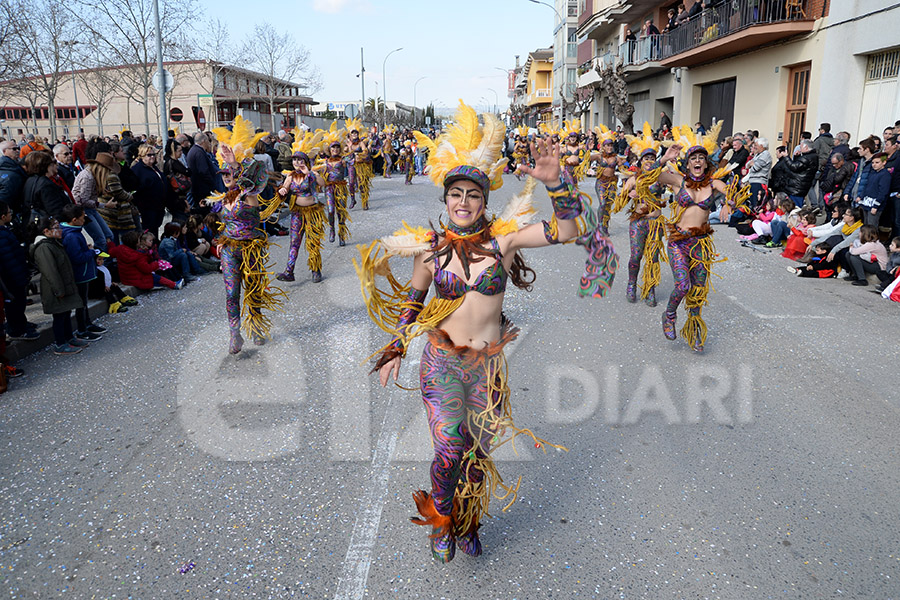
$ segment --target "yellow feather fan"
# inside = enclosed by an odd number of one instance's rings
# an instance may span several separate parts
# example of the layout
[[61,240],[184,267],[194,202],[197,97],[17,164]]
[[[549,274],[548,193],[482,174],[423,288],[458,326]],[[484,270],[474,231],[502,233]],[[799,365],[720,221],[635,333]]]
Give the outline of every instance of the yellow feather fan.
[[660,143],[653,138],[653,132],[650,123],[645,121],[643,128],[643,136],[638,136],[626,135],[626,139],[632,151],[635,155],[640,156],[645,150],[652,149],[655,153],[659,151]]
[[423,135],[416,133],[416,138],[429,152],[427,173],[436,186],[442,187],[446,174],[455,167],[466,165],[476,167],[487,175],[491,182],[491,189],[495,190],[502,186],[502,173],[507,161],[502,155],[502,148],[505,135],[505,126],[492,114],[483,113],[484,125],[480,127],[475,110],[460,101],[454,124],[434,142]]
[[[254,153],[254,147],[259,140],[268,135],[268,132],[254,133],[255,128],[252,122],[239,115],[235,118],[231,131],[225,128],[215,128],[213,131],[220,143],[230,146],[234,153],[235,159],[239,162],[246,158],[252,158]],[[217,153],[217,157],[222,167],[225,163],[220,150]]]
[[538,128],[540,133],[546,136],[559,135],[559,130],[549,122],[541,122]]
[[516,131],[516,134],[526,139],[529,134],[529,127],[525,125],[520,125],[522,126],[517,127],[515,131]]
[[533,203],[533,193],[538,181],[529,175],[522,191],[510,199],[499,216],[493,219],[490,230],[493,236],[505,235],[519,230],[530,222],[532,217],[537,211]]

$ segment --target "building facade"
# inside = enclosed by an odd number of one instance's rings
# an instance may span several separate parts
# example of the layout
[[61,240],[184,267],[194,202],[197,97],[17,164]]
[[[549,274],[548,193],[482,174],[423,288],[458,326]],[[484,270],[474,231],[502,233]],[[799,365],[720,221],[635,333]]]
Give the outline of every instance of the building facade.
[[549,122],[552,117],[552,87],[553,83],[552,66],[553,48],[547,48],[533,51],[529,53],[524,65],[516,70],[515,90],[510,111],[514,121],[513,125],[525,124],[534,128],[539,122]]
[[[28,97],[16,91],[20,86],[17,81],[0,82],[0,120],[6,135],[16,137],[24,133],[34,133],[50,139],[75,136],[80,128],[87,134],[95,133],[107,135],[126,129],[139,133],[157,134],[159,127],[159,94],[153,87],[149,88],[146,118],[142,100],[143,90],[136,86],[133,69],[126,66],[63,73],[55,101],[56,133],[52,131],[47,104],[39,101],[32,104]],[[300,94],[299,84],[271,78],[239,67],[208,61],[180,61],[163,63],[165,70],[171,73],[174,85],[166,95],[169,129],[192,132],[230,123],[239,114],[263,129],[291,128],[302,117],[309,114],[309,108],[316,101]]]
[[566,108],[572,105],[573,97],[577,88],[577,67],[578,69],[576,34],[578,25],[579,5],[579,0],[554,0],[555,5],[553,45],[553,82],[551,87],[552,93],[553,120],[557,123],[571,117]]
[[[586,125],[615,124],[612,110],[595,69],[596,65],[622,64],[637,129],[646,120],[657,128],[663,111],[677,124],[710,124],[724,120],[723,135],[754,128],[776,145],[794,145],[803,130],[815,132],[820,122],[831,122],[834,131],[847,130],[854,142],[893,123],[900,114],[897,86],[900,33],[893,24],[900,21],[900,7],[886,0],[856,0],[850,3],[827,0],[709,0],[695,8],[696,16],[667,31],[667,11],[680,2],[645,0],[581,0],[578,30],[579,86],[594,91],[594,101]],[[650,18],[662,34],[640,36],[641,25]],[[689,12],[700,0],[683,0]],[[634,41],[625,40],[627,29],[635,33]]]

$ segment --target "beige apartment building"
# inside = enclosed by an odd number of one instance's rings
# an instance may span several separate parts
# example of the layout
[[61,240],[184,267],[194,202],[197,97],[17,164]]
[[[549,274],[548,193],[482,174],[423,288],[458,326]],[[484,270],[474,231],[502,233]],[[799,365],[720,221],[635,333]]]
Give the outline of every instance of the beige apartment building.
[[546,48],[530,52],[524,64],[521,68],[517,66],[515,72],[515,90],[511,104],[519,109],[522,124],[534,127],[541,122],[550,122],[552,117],[553,79],[553,48]]
[[[153,87],[149,88],[146,118],[143,101],[143,91],[132,67],[125,66],[91,70],[79,70],[62,73],[55,104],[56,132],[52,131],[46,99],[34,102],[17,90],[21,87],[17,82],[0,82],[0,126],[7,136],[19,137],[23,133],[35,133],[48,138],[75,137],[80,127],[88,134],[97,133],[108,135],[128,129],[136,133],[156,134],[159,129],[159,94]],[[169,128],[190,133],[229,123],[239,114],[265,129],[288,129],[309,113],[309,107],[316,103],[311,97],[301,95],[299,84],[273,78],[238,67],[209,61],[180,61],[163,63],[165,70],[171,73],[174,85],[166,95]],[[275,103],[274,115],[270,109],[270,99]]]
[[[578,86],[595,90],[591,113],[584,118],[586,126],[616,123],[612,109],[602,90],[594,65],[622,62],[630,100],[635,106],[634,121],[636,129],[646,120],[658,128],[661,112],[666,112],[676,125],[701,123],[706,126],[724,120],[723,134],[755,128],[773,144],[795,145],[802,130],[816,134],[819,122],[831,122],[833,132],[847,130],[855,141],[872,133],[881,134],[883,127],[900,118],[897,78],[900,61],[900,6],[885,0],[705,0],[696,16],[667,32],[667,11],[683,3],[689,12],[697,0],[580,0],[578,27]],[[641,36],[641,26],[650,18],[661,34]],[[637,39],[626,41],[626,31],[631,30]]]

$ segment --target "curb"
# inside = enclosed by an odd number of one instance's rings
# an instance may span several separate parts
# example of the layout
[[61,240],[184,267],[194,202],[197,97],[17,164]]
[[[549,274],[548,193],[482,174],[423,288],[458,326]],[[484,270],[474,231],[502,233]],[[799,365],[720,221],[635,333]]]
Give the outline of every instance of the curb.
[[[16,340],[7,342],[6,356],[12,364],[53,344],[54,340],[52,328],[52,320],[39,323],[38,330],[39,337],[35,340],[25,341]],[[106,314],[109,306],[105,300],[89,300],[89,313],[92,320]],[[120,285],[121,289],[129,296],[136,298],[145,293],[131,286]],[[72,319],[74,331],[75,325],[74,310]],[[39,298],[36,304],[40,305]]]

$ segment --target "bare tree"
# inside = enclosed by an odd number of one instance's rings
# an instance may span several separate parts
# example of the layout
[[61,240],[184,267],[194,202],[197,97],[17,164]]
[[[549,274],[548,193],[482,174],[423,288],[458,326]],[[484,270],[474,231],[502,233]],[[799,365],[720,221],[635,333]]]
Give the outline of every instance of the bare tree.
[[15,86],[23,96],[33,98],[33,113],[38,102],[47,104],[51,135],[55,139],[57,135],[55,103],[64,70],[72,64],[72,45],[69,39],[73,32],[72,27],[62,3],[52,0],[10,0],[4,3],[4,17],[15,21],[9,43],[18,47],[22,53],[22,70]]
[[296,83],[305,94],[312,94],[321,89],[321,77],[317,67],[311,63],[309,50],[297,43],[291,32],[277,33],[270,24],[264,23],[255,27],[253,32],[248,38],[242,55],[251,57],[250,68],[260,73],[260,95],[266,98],[269,106],[272,131],[276,129],[275,116],[278,109],[288,101],[281,99],[290,95],[291,83]]
[[11,1],[0,3],[0,81],[20,77],[24,74],[26,62],[25,49],[20,46],[18,42],[20,38],[20,27],[23,21],[19,16],[18,8],[19,2]]
[[593,88],[587,86],[585,87],[577,88],[573,94],[573,113],[578,119],[590,112],[594,97],[594,92]]
[[[73,0],[68,6],[71,16],[90,36],[106,63],[129,67],[119,70],[123,80],[119,88],[125,97],[130,97],[143,105],[145,124],[150,125],[150,91],[153,76],[156,71],[156,34],[153,8],[154,0]],[[196,4],[188,0],[159,0],[160,29],[164,48],[170,52],[195,16]]]
[[627,84],[625,80],[623,61],[619,59],[613,64],[606,64],[601,61],[594,67],[600,77],[602,86],[613,109],[615,117],[620,121],[625,132],[633,134],[634,130],[633,121],[634,105],[629,102]]
[[197,33],[184,53],[186,58],[200,60],[204,62],[189,66],[185,66],[182,70],[182,74],[194,79],[205,93],[210,95],[212,103],[212,116],[210,122],[212,127],[217,119],[218,111],[216,99],[216,92],[217,88],[223,87],[224,77],[229,65],[233,65],[238,62],[239,50],[232,42],[229,30],[226,24],[218,19],[210,19]]
[[111,65],[102,63],[100,55],[93,46],[82,44],[77,49],[75,63],[81,70],[76,77],[82,81],[81,91],[85,96],[87,101],[93,108],[91,114],[97,123],[99,135],[103,135],[103,116],[108,110],[111,102],[118,94],[121,76],[120,70]]

